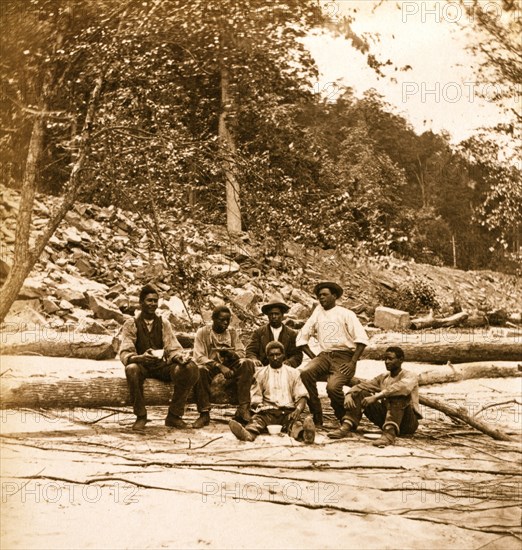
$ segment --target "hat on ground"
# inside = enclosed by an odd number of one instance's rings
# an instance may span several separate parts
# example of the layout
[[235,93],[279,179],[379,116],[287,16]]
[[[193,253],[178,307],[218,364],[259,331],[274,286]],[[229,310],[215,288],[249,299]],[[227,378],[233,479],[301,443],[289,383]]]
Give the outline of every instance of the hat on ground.
[[282,313],[286,313],[289,311],[290,307],[286,304],[278,300],[271,300],[271,301],[261,307],[261,310],[263,314],[267,315],[272,308],[277,308],[281,309]]
[[317,284],[316,284],[314,288],[314,294],[317,296],[320,290],[324,288],[328,288],[329,289],[334,293],[335,293],[338,299],[343,293],[343,289],[341,286],[334,282],[321,282]]

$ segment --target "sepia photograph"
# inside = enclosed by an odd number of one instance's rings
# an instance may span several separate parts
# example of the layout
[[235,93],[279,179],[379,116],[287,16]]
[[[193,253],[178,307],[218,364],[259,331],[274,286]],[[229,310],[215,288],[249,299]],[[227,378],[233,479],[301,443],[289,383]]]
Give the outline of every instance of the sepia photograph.
[[4,550],[264,549],[443,550],[520,550],[522,541],[522,0],[0,0],[0,500],[0,547]]

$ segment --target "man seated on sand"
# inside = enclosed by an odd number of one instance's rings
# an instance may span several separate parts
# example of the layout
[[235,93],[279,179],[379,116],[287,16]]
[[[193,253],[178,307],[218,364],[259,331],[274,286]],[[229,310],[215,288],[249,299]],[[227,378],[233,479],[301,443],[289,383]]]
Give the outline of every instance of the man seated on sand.
[[174,390],[165,423],[167,427],[182,429],[190,427],[182,420],[188,395],[199,377],[198,367],[191,361],[191,354],[184,351],[176,337],[169,322],[156,314],[159,296],[156,288],[146,284],[141,290],[139,298],[141,312],[137,318],[126,321],[122,328],[119,356],[124,366],[134,412],[137,418],[132,427],[135,430],[143,430],[147,422],[143,388],[144,382],[148,377],[174,383]]
[[364,381],[349,389],[345,397],[344,405],[346,410],[340,429],[328,434],[331,439],[350,438],[361,420],[363,410],[366,417],[383,430],[380,438],[373,442],[373,446],[382,447],[394,444],[396,437],[400,435],[413,434],[418,428],[418,419],[423,418],[419,411],[418,378],[416,374],[402,369],[404,353],[400,347],[393,346],[386,349],[384,360],[387,372],[379,375],[370,381]]
[[258,405],[258,409],[248,424],[243,427],[238,421],[232,420],[228,424],[232,432],[241,441],[254,441],[259,434],[267,431],[267,425],[283,425],[283,431],[288,432],[290,436],[297,440],[301,440],[308,444],[313,443],[315,438],[315,427],[312,417],[308,416],[301,424],[300,417],[306,405],[308,394],[301,380],[299,371],[285,363],[285,350],[281,342],[273,341],[266,345],[266,354],[269,364],[259,369],[256,373],[251,393],[252,399],[252,405]]

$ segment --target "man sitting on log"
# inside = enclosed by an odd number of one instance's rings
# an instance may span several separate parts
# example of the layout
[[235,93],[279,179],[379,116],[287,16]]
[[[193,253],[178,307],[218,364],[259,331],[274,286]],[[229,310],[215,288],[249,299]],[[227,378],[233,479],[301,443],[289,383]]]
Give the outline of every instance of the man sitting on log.
[[[301,348],[313,360],[301,371],[301,378],[309,394],[309,407],[316,425],[319,426],[323,423],[321,402],[318,396],[317,381],[326,378],[327,384],[326,389],[336,416],[340,422],[344,416],[344,400],[343,385],[349,385],[355,373],[357,362],[368,342],[366,333],[355,313],[349,309],[336,305],[336,300],[341,297],[343,290],[336,282],[321,282],[315,286],[314,291],[319,300],[319,304],[298,334],[296,345]],[[308,342],[312,336],[316,336],[321,351],[316,357],[309,347]]]
[[191,356],[185,352],[176,337],[168,320],[156,315],[159,296],[158,292],[152,285],[145,285],[140,292],[139,299],[141,312],[137,318],[126,321],[122,328],[121,341],[119,353],[120,359],[125,366],[125,371],[134,412],[137,418],[132,428],[139,431],[145,427],[147,420],[143,389],[144,382],[148,377],[174,383],[174,391],[165,421],[165,426],[181,429],[190,427],[182,420],[188,395],[196,382],[199,374],[197,366],[191,361]]
[[225,306],[217,306],[212,313],[212,326],[206,326],[199,329],[196,334],[194,344],[193,358],[199,369],[200,374],[195,390],[198,411],[200,415],[193,425],[194,428],[202,428],[210,423],[210,388],[213,378],[221,372],[226,380],[234,380],[237,390],[237,399],[239,406],[236,412],[236,418],[245,423],[251,421],[250,404],[250,391],[255,370],[255,366],[253,361],[244,357],[246,351],[235,330],[229,327],[231,319],[231,310]]
[[301,364],[304,353],[296,348],[296,340],[297,332],[284,324],[283,319],[285,314],[290,309],[288,305],[277,300],[273,300],[261,307],[261,311],[268,317],[268,324],[257,329],[253,332],[249,343],[246,349],[246,357],[252,359],[257,367],[265,366],[269,364],[266,352],[266,348],[267,344],[273,341],[278,341],[282,343],[286,352],[285,364],[295,368]]
[[261,433],[267,431],[267,425],[283,425],[283,431],[287,431],[291,437],[297,440],[302,440],[308,444],[313,443],[315,438],[315,427],[311,416],[307,417],[301,424],[300,417],[306,405],[308,394],[302,382],[299,372],[285,362],[285,349],[282,343],[277,341],[271,341],[266,347],[265,353],[268,359],[269,365],[263,367],[256,372],[254,385],[252,389],[252,405],[260,405],[251,420],[244,428],[238,421],[232,420],[228,424],[232,432],[241,441],[253,441]]
[[383,430],[380,438],[373,442],[374,446],[383,447],[394,444],[395,440],[398,435],[412,434],[417,430],[419,418],[423,418],[419,410],[418,379],[417,374],[401,369],[405,354],[400,347],[393,346],[386,349],[384,360],[387,372],[379,375],[370,381],[364,381],[351,388],[345,396],[345,403],[346,412],[340,429],[328,434],[331,439],[338,439],[351,436],[356,429],[361,419],[363,410],[366,417]]

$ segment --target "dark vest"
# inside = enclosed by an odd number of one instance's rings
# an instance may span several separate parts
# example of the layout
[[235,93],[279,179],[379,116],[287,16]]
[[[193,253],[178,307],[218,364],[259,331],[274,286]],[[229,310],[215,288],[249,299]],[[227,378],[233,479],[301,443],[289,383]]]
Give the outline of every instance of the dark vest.
[[152,324],[151,331],[149,332],[144,321],[140,315],[135,321],[137,332],[137,337],[135,346],[137,353],[141,355],[148,349],[163,349],[162,321],[161,318],[156,315]]

